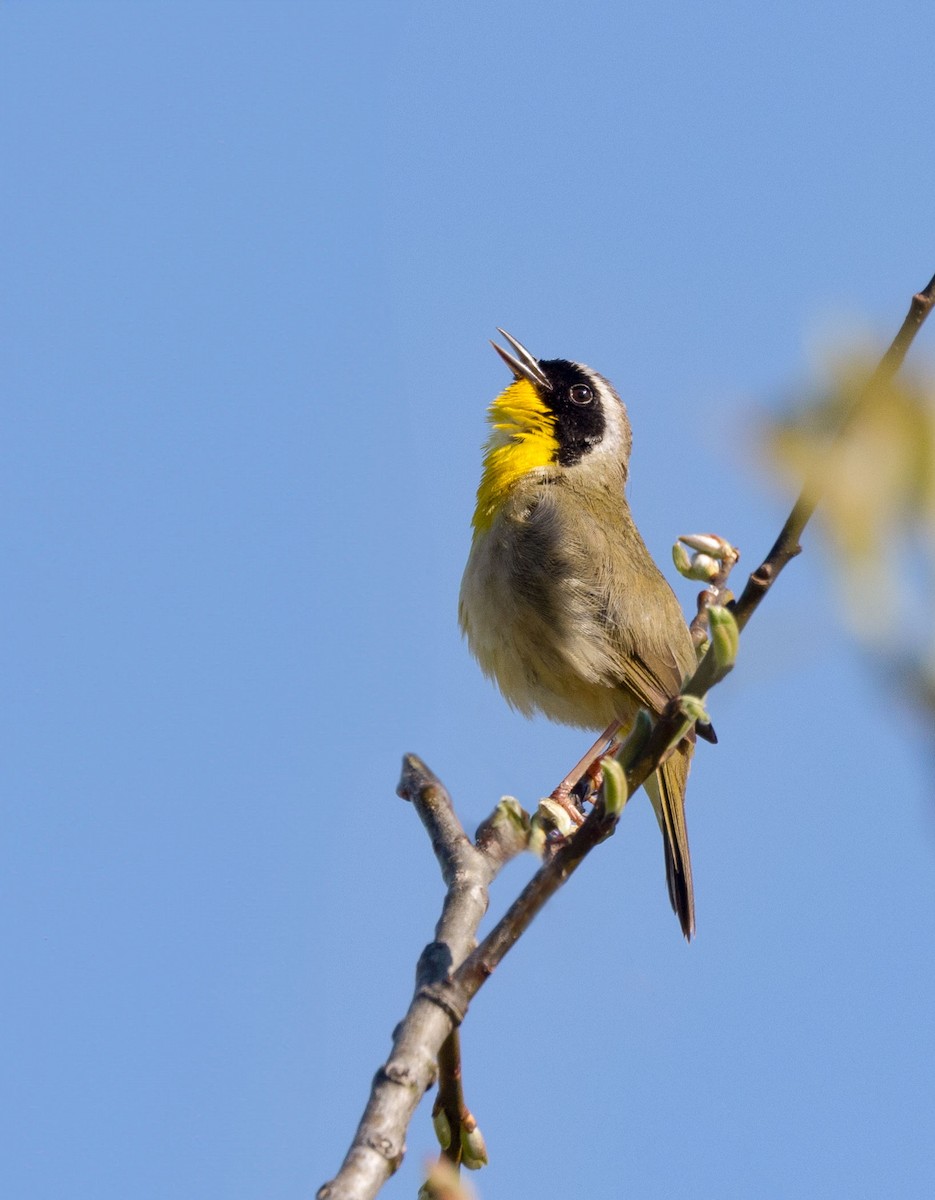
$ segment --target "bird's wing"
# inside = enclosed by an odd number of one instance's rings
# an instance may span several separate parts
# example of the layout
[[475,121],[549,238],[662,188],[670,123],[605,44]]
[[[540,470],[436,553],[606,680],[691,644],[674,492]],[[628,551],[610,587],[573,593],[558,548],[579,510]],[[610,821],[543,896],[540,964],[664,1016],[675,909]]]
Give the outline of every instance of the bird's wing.
[[679,691],[682,681],[682,674],[672,650],[661,651],[655,647],[647,654],[645,650],[633,646],[616,660],[616,677],[614,681],[634,694],[642,707],[657,715],[662,711],[669,699]]
[[637,543],[629,546],[622,571],[619,560],[614,571],[602,572],[600,610],[605,623],[604,637],[613,647],[607,683],[624,688],[633,694],[642,706],[657,715],[661,713],[669,699],[680,691],[683,679],[694,668],[695,656],[690,634],[674,594],[636,534]]
[[[685,619],[674,593],[652,559],[628,513],[622,493],[604,494],[605,503],[595,507],[591,494],[566,484],[540,489],[523,517],[521,546],[533,567],[518,574],[525,580],[549,576],[551,586],[530,597],[541,612],[544,594],[548,595],[553,621],[563,624],[564,645],[569,663],[585,678],[604,687],[626,693],[656,716],[679,690],[685,674],[693,668],[695,656]],[[600,520],[596,519],[595,508],[600,507]]]

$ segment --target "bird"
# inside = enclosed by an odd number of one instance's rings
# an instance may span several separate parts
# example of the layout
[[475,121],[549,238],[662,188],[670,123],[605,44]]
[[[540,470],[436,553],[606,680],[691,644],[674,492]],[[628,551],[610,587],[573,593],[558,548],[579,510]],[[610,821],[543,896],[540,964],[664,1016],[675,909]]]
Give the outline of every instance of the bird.
[[[512,708],[528,716],[538,712],[558,723],[587,729],[626,732],[641,708],[657,717],[697,665],[692,639],[678,600],[652,558],[634,522],[625,493],[633,438],[626,408],[610,381],[586,365],[565,359],[536,359],[519,341],[498,327],[510,350],[490,342],[512,374],[512,381],[487,409],[490,428],[472,522],[473,535],[459,595],[459,622],[470,651]],[[694,733],[684,738],[644,784],[662,832],[669,898],[687,940],[695,933],[693,881],[685,813],[685,792],[694,745]]]

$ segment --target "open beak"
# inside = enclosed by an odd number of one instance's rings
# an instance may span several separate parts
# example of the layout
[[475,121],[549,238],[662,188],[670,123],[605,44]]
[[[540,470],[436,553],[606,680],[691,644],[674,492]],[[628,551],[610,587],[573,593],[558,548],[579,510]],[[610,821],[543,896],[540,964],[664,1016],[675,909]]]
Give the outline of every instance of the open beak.
[[504,330],[498,326],[498,331],[516,352],[515,357],[495,343],[491,341],[493,347],[506,364],[517,380],[524,378],[536,386],[551,390],[551,383],[543,372],[538,361],[523,345]]

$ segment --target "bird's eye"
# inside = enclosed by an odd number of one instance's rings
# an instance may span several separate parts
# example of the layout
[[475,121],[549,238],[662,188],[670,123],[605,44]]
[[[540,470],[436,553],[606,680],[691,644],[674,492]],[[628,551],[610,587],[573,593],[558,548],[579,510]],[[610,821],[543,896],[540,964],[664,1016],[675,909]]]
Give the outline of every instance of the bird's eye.
[[582,405],[589,404],[593,398],[593,394],[592,389],[588,386],[583,384],[573,385],[570,391],[570,398],[575,404]]

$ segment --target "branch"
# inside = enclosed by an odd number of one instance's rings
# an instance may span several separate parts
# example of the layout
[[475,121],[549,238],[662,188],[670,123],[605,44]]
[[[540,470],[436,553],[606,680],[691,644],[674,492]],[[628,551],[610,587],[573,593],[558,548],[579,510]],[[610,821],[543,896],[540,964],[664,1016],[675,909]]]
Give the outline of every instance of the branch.
[[[398,793],[412,801],[429,832],[448,890],[435,938],[420,957],[415,996],[395,1035],[391,1057],[377,1074],[365,1112],[340,1173],[318,1191],[318,1200],[371,1200],[402,1159],[406,1128],[423,1093],[433,1083],[441,1045],[464,1017],[474,996],[546,903],[594,848],[614,832],[621,811],[618,803],[609,812],[603,792],[580,828],[542,865],[491,932],[471,951],[472,940],[486,908],[489,883],[505,861],[525,845],[525,835],[517,836],[518,817],[501,815],[502,803],[470,844],[442,784],[415,756],[406,757]],[[733,662],[720,658],[713,643],[694,673],[650,729],[639,720],[621,752],[628,798],[640,787],[694,722],[698,702],[728,674]],[[800,552],[799,540],[820,499],[820,486],[809,480],[764,562],[751,574],[741,596],[730,606],[739,629],[744,628],[785,566]],[[935,277],[914,297],[902,327],[851,409],[850,421],[870,388],[889,382],[901,366],[915,336],[935,302]]]
[[476,843],[472,845],[454,811],[449,794],[437,777],[414,755],[405,756],[397,794],[411,802],[429,834],[447,889],[434,941],[424,948],[417,965],[415,993],[407,1014],[395,1031],[390,1058],[377,1072],[363,1117],[338,1175],[318,1191],[318,1200],[361,1200],[374,1196],[402,1161],[406,1129],[421,1098],[436,1078],[436,1062],[443,1042],[464,1016],[441,998],[436,988],[473,947],[477,928],[487,908],[489,884],[507,861],[526,847],[527,835],[518,805],[505,799],[478,831]]

